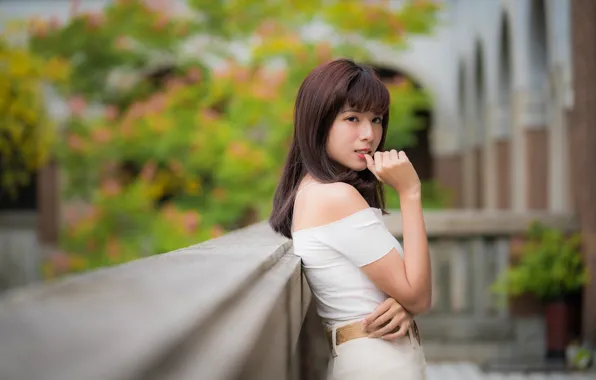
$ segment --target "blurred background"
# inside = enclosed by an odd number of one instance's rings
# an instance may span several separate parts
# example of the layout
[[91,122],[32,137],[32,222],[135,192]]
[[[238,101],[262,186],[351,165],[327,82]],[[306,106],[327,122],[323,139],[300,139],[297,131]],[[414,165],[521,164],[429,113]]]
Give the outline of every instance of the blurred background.
[[[0,1],[0,291],[180,249],[265,220],[271,209],[272,197],[292,135],[293,102],[300,83],[312,68],[335,57],[348,57],[374,66],[392,94],[390,126],[386,147],[406,150],[423,182],[423,204],[431,217],[429,231],[437,253],[433,256],[434,314],[421,324],[429,331],[429,355],[437,360],[498,357],[505,344],[510,353],[555,357],[572,356],[576,367],[586,367],[596,336],[596,326],[595,285],[588,280],[596,274],[596,188],[593,114],[596,109],[594,51],[586,48],[594,37],[596,9],[590,0],[403,0],[356,1],[58,0]],[[398,210],[400,200],[390,191],[387,208]]]

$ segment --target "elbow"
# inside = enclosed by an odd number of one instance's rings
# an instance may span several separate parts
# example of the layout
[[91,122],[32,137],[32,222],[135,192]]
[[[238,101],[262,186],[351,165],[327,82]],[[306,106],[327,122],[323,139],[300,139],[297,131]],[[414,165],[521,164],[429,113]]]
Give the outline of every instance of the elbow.
[[431,301],[431,295],[429,294],[417,298],[416,300],[406,307],[409,312],[415,315],[419,315],[427,312],[430,310],[432,302]]

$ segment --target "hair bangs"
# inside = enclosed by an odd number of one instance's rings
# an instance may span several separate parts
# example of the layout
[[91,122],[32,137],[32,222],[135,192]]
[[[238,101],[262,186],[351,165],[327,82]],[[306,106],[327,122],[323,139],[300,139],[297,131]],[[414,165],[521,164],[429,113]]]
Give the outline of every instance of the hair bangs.
[[360,70],[348,87],[346,99],[346,104],[351,108],[359,112],[372,112],[378,114],[384,114],[388,111],[390,102],[390,96],[389,92],[385,86],[372,70]]

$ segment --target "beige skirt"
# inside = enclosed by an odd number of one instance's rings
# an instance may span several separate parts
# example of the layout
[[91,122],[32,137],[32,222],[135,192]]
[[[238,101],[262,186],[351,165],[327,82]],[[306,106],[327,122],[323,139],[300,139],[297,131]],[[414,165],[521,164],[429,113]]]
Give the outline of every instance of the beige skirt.
[[409,335],[395,340],[388,341],[376,338],[360,338],[351,340],[340,345],[332,347],[333,354],[329,363],[327,380],[394,380],[426,380],[426,362],[423,348],[413,336],[411,330]]

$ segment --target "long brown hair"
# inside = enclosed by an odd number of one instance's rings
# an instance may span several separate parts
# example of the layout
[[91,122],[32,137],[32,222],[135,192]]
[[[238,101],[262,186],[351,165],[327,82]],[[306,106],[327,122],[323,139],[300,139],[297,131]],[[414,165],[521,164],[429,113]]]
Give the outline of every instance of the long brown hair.
[[343,182],[354,186],[371,206],[384,210],[385,206],[384,194],[382,185],[368,169],[358,172],[346,168],[331,159],[326,152],[326,144],[330,129],[337,115],[346,104],[359,112],[371,111],[383,115],[382,122],[383,134],[378,150],[383,150],[388,125],[390,96],[388,90],[371,67],[356,63],[348,59],[337,59],[319,66],[310,72],[303,82],[298,92],[294,112],[294,135],[281,177],[275,192],[272,212],[268,221],[275,231],[291,239],[291,231],[294,203],[298,186],[303,177],[308,173],[322,183]]

